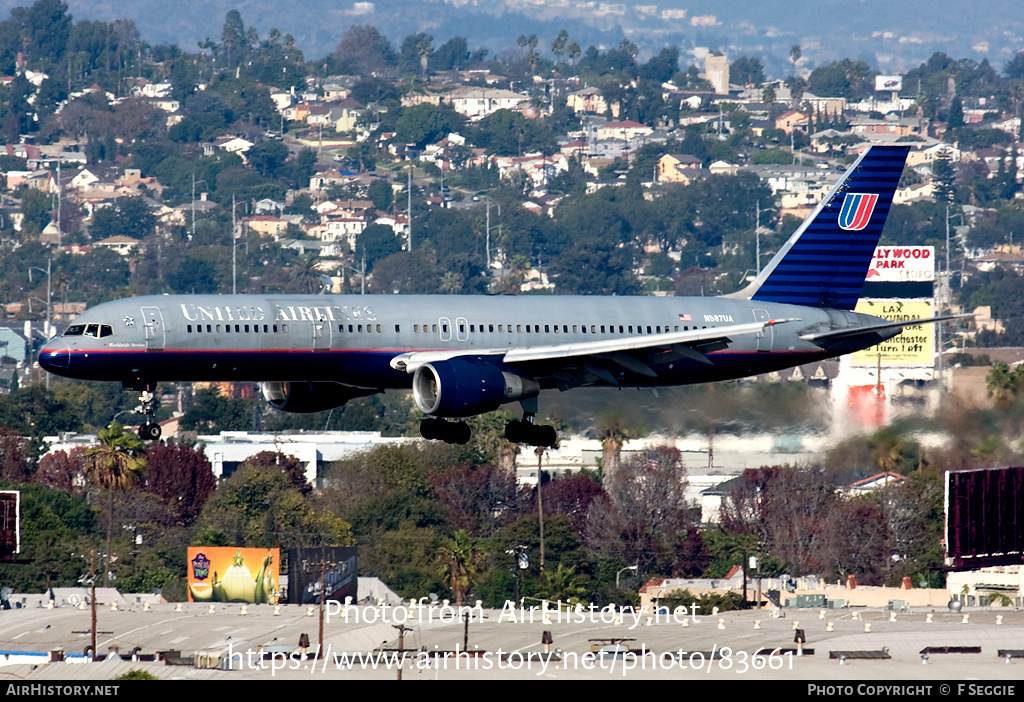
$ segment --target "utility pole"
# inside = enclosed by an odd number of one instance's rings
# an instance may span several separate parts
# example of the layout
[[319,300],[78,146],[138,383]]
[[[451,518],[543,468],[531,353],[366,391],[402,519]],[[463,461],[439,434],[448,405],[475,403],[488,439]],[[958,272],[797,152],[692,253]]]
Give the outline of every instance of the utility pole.
[[231,232],[232,248],[232,293],[233,295],[237,294],[237,289],[236,280],[237,276],[236,257],[236,236],[235,197],[235,193],[232,196],[232,228]]
[[538,484],[537,491],[539,515],[540,560],[539,561],[539,571],[543,576],[545,559],[544,536],[543,506],[542,497],[542,486],[543,480],[542,461],[545,450],[544,446],[539,446],[535,449],[538,459]]
[[410,168],[408,176],[407,199],[407,215],[408,245],[408,251],[412,251],[413,246],[412,229],[412,216],[411,212],[412,192],[412,184],[413,166],[410,160]]

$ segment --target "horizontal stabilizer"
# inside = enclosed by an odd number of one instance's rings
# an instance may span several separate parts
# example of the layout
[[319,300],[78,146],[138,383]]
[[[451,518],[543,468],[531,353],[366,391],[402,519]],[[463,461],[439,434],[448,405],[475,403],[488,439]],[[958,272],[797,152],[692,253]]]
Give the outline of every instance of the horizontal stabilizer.
[[871,333],[881,333],[902,329],[906,327],[962,319],[974,319],[974,314],[962,314],[958,315],[945,315],[928,318],[890,322],[867,326],[861,326],[801,335],[802,340],[820,345],[824,342],[835,341]]

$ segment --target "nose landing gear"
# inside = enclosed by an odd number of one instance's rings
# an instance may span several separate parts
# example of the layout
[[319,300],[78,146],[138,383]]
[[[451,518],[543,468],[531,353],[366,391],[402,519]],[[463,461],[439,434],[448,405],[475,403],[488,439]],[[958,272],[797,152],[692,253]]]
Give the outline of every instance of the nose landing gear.
[[141,392],[139,399],[140,405],[136,407],[135,412],[146,416],[146,422],[141,425],[138,430],[138,434],[141,439],[149,441],[155,441],[159,439],[161,435],[161,427],[155,420],[156,411],[159,405],[159,401],[155,394],[155,384],[147,384]]

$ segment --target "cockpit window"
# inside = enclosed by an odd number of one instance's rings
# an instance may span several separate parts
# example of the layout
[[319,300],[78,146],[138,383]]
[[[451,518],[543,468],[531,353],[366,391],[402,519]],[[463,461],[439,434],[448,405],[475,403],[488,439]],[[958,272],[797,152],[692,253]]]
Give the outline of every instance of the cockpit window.
[[65,331],[63,336],[77,336],[81,335],[100,338],[113,335],[113,329],[111,325],[105,324],[76,324],[68,327]]

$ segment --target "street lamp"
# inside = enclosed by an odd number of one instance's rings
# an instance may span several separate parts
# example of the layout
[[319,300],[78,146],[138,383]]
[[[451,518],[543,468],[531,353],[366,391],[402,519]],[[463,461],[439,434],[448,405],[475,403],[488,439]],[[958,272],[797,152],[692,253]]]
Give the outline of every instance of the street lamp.
[[632,565],[623,568],[619,570],[616,574],[616,589],[619,589],[620,577],[621,573],[630,570],[634,572],[638,570],[638,565]]

